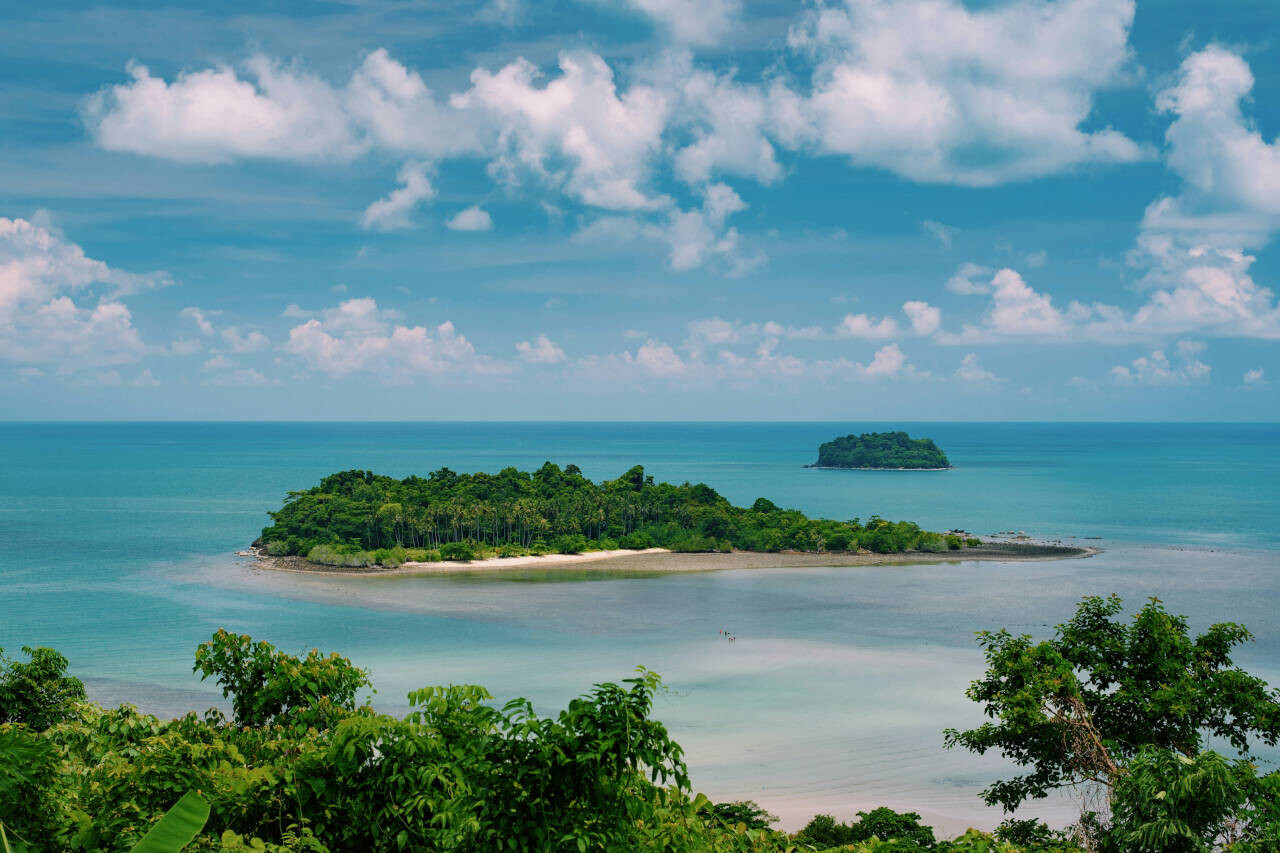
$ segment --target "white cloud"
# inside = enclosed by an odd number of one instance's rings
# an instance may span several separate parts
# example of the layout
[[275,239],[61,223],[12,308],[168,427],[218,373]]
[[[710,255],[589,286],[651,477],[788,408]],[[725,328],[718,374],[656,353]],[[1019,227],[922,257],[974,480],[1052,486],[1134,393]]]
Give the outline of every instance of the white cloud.
[[870,340],[890,338],[898,334],[897,322],[893,318],[884,317],[877,321],[866,314],[847,314],[836,328],[834,333],[838,337],[846,337],[861,338]]
[[205,312],[201,309],[197,307],[191,306],[182,309],[179,313],[180,318],[193,320],[202,335],[208,336],[212,336],[215,332],[213,324],[207,317]]
[[450,230],[475,232],[492,230],[493,225],[490,214],[478,206],[473,205],[460,211],[445,223]]
[[989,282],[976,280],[991,275],[993,271],[989,268],[967,262],[958,267],[957,271],[944,285],[946,290],[961,295],[968,295],[985,294],[992,291]]
[[683,373],[687,367],[679,355],[670,346],[650,339],[636,351],[635,362],[648,373],[654,376],[669,376]]
[[1198,380],[1207,379],[1212,368],[1197,357],[1204,351],[1204,345],[1198,342],[1185,340],[1176,345],[1173,359],[1169,358],[1163,350],[1158,349],[1146,356],[1141,356],[1126,366],[1122,365],[1112,368],[1111,377],[1114,381],[1125,384],[1166,385],[1184,384]]
[[611,246],[639,240],[664,242],[669,247],[668,264],[672,270],[685,271],[704,266],[720,271],[732,277],[745,275],[767,261],[763,252],[744,249],[738,231],[726,223],[728,216],[747,208],[745,203],[728,185],[717,183],[702,188],[703,202],[701,208],[689,210],[672,209],[663,222],[645,222],[633,217],[608,216],[597,219],[576,233],[573,239],[585,243],[601,243]]
[[509,27],[515,26],[518,21],[524,17],[526,9],[523,0],[488,0],[477,14],[479,19]]
[[521,359],[532,364],[554,364],[566,360],[564,351],[543,333],[533,342],[524,341],[516,343],[515,347]]
[[242,334],[237,327],[232,326],[224,329],[221,334],[224,344],[230,352],[238,354],[260,352],[270,347],[270,341],[263,333],[256,331],[251,331],[247,334]]
[[893,378],[905,372],[914,372],[914,368],[907,363],[906,357],[897,344],[889,344],[876,352],[871,362],[861,369],[861,373],[867,377],[876,379]]
[[1242,378],[1243,383],[1247,385],[1257,385],[1266,383],[1265,372],[1262,367],[1246,370]]
[[941,310],[922,301],[909,301],[903,304],[903,310],[907,315],[912,325],[913,330],[917,335],[928,336],[938,331],[941,326]]
[[309,161],[350,160],[376,146],[394,152],[433,158],[475,149],[481,141],[475,120],[436,100],[421,78],[380,50],[369,53],[344,87],[336,87],[294,65],[287,66],[258,54],[244,63],[244,74],[229,66],[180,73],[172,82],[151,75],[147,68],[135,63],[128,66],[132,81],[104,89],[86,101],[85,118],[92,134],[102,148],[188,162],[223,163],[245,158]]
[[736,24],[740,9],[739,0],[623,0],[625,5],[648,16],[675,41],[698,45],[713,45],[723,39]]
[[204,384],[216,386],[237,387],[262,387],[280,384],[278,380],[271,379],[256,369],[248,368],[242,368],[219,372],[208,378]]
[[[991,299],[980,325],[965,324],[960,334],[938,331],[937,340],[945,344],[965,344],[1014,339],[1031,340],[1042,342],[1067,340],[1081,331],[1080,322],[1094,314],[1094,309],[1073,302],[1066,313],[1055,306],[1050,295],[1036,291],[1028,285],[1019,273],[1012,269],[1005,268],[996,272],[988,284],[967,283],[963,292],[973,293],[990,292]],[[948,288],[956,290],[949,281]]]
[[409,327],[395,323],[396,313],[380,310],[373,298],[350,299],[290,330],[288,342],[282,348],[309,369],[337,378],[365,372],[386,383],[412,382],[416,377],[456,372],[479,373],[503,373],[507,367],[477,354],[472,344],[447,321],[430,330],[422,326]]
[[1047,175],[1084,162],[1131,162],[1144,156],[1138,145],[1114,130],[1081,131],[1092,110],[1095,91],[1123,82],[1130,55],[1127,37],[1134,13],[1134,0],[1060,0],[1056,3],[1022,0],[971,10],[957,0],[846,0],[842,7],[820,6],[790,33],[789,45],[815,59],[815,69],[808,94],[798,94],[777,83],[772,92],[775,131],[788,144],[848,157],[854,165],[882,167],[911,180],[980,186]]
[[1135,249],[1130,254],[1130,263],[1146,270],[1141,285],[1153,291],[1147,304],[1136,312],[1132,322],[1138,329],[1167,334],[1186,332],[1247,337],[1280,338],[1280,312],[1273,291],[1256,283],[1249,271],[1255,259],[1249,250],[1263,245],[1280,225],[1280,143],[1267,144],[1240,108],[1253,86],[1253,76],[1242,58],[1222,48],[1211,47],[1186,57],[1175,83],[1158,94],[1157,107],[1175,116],[1166,133],[1169,163],[1183,181],[1181,195],[1159,198],[1147,208]]
[[158,387],[162,384],[153,374],[150,368],[145,368],[129,383],[134,387],[142,388],[151,387]]
[[684,357],[667,343],[650,338],[634,352],[627,351],[606,355],[593,355],[579,359],[569,367],[576,378],[616,384],[630,381],[645,383],[655,379],[677,381],[681,389],[731,382],[743,387],[771,378],[793,383],[802,380],[816,381],[829,386],[843,383],[931,379],[930,374],[916,369],[896,344],[888,344],[877,351],[866,364],[842,358],[831,360],[808,360],[777,352],[779,338],[765,337],[748,352],[735,351],[732,346],[746,343],[768,324],[750,324],[720,336],[721,346],[690,349]]
[[522,58],[494,72],[480,67],[471,73],[472,89],[450,98],[456,108],[483,110],[499,128],[498,154],[490,170],[513,184],[528,174],[592,206],[613,210],[653,210],[667,205],[667,199],[651,195],[643,188],[660,148],[667,112],[667,99],[652,87],[637,85],[620,94],[611,67],[597,54],[583,51],[559,54],[560,76],[540,87],[535,84],[539,69]]
[[[69,241],[40,216],[36,221],[0,217],[0,359],[19,363],[56,365],[62,372],[138,361],[148,350],[132,323],[132,314],[124,303],[114,300],[119,295],[171,283],[165,274],[136,275],[119,270],[86,256],[80,246]],[[94,307],[79,306],[72,297],[91,296],[94,289],[100,294]]]
[[737,82],[731,72],[720,74],[694,66],[692,53],[685,51],[663,53],[656,61],[641,67],[637,76],[664,94],[668,102],[668,136],[672,137],[673,169],[676,176],[690,185],[702,185],[721,175],[736,175],[751,178],[763,184],[770,184],[782,177],[782,169],[776,158],[774,146],[767,136],[769,105],[766,94],[758,86]]
[[207,371],[227,370],[238,368],[240,364],[223,354],[219,353],[206,360],[202,366],[202,370]]
[[427,175],[428,164],[412,161],[407,163],[400,169],[397,178],[401,185],[387,196],[372,203],[363,213],[361,222],[364,229],[392,230],[410,227],[411,223],[409,215],[417,204],[434,196],[435,192]]
[[955,373],[956,378],[968,382],[979,383],[1000,381],[996,375],[982,366],[978,353],[970,352],[963,357]]
[[246,62],[247,78],[242,78],[230,66],[181,73],[170,83],[151,75],[146,67],[132,62],[128,68],[133,81],[107,88],[91,98],[86,105],[86,120],[98,144],[107,149],[191,162],[220,163],[243,157],[310,160],[347,159],[359,154],[365,145],[343,109],[341,95],[322,80],[293,68],[285,68],[260,55]]
[[934,237],[946,248],[951,248],[954,236],[958,233],[959,229],[944,224],[933,220],[924,220],[921,224],[923,229]]
[[1254,213],[1270,218],[1280,217],[1280,144],[1268,144],[1241,109],[1241,103],[1249,94],[1255,82],[1249,66],[1241,57],[1221,47],[1212,46],[1187,57],[1182,64],[1177,82],[1159,93],[1156,107],[1175,116],[1165,135],[1169,144],[1168,163],[1182,178],[1192,197],[1183,199],[1181,203]]

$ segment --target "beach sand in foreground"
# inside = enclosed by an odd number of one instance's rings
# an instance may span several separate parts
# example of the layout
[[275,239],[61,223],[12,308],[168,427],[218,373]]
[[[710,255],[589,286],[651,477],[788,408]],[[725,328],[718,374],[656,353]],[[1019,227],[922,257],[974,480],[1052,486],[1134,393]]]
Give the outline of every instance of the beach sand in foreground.
[[975,561],[1036,561],[1091,557],[1099,549],[1032,543],[1001,543],[938,553],[914,551],[890,554],[837,552],[833,553],[780,552],[678,553],[659,548],[483,559],[466,562],[407,563],[395,568],[373,567],[360,568],[332,567],[311,563],[300,557],[258,557],[262,567],[273,570],[348,576],[430,575],[485,572],[533,568],[567,568],[646,572],[691,572],[765,568],[858,566]]

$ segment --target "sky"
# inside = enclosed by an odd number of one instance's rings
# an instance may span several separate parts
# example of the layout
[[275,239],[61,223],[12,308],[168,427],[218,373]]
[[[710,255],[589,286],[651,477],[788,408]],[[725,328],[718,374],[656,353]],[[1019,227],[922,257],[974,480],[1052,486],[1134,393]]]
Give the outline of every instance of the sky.
[[57,1],[0,7],[0,419],[501,420],[1280,420],[1280,252],[1280,5],[1271,0],[860,0],[812,4],[739,0],[534,0],[87,4]]

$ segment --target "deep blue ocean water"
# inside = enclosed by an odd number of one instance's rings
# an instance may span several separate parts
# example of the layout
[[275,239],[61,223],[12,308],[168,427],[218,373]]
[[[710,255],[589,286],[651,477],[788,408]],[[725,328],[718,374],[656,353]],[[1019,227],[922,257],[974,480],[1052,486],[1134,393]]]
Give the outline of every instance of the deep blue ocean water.
[[[695,785],[714,797],[753,797],[795,825],[818,809],[845,815],[879,803],[911,808],[952,826],[994,824],[974,794],[1000,771],[997,761],[943,751],[940,730],[979,718],[961,691],[982,669],[972,632],[997,627],[1042,634],[1067,617],[1080,595],[1118,592],[1133,606],[1156,594],[1199,629],[1213,621],[1244,621],[1259,637],[1238,656],[1248,667],[1280,684],[1280,426],[1250,424],[893,424],[937,440],[957,467],[948,472],[855,472],[808,470],[820,442],[845,433],[887,428],[876,424],[228,424],[10,424],[0,424],[0,573],[5,597],[0,646],[47,645],[61,649],[101,702],[130,701],[164,714],[211,705],[221,697],[190,673],[193,648],[219,626],[252,634],[295,652],[315,646],[342,652],[373,671],[380,707],[401,711],[406,690],[427,684],[465,681],[484,684],[501,699],[523,694],[549,712],[597,680],[625,678],[637,664],[661,671],[671,686],[658,711],[687,749]],[[1098,557],[1060,562],[740,571],[635,577],[540,571],[498,575],[402,578],[333,578],[266,573],[233,553],[253,540],[285,493],[340,469],[362,468],[396,476],[448,467],[460,471],[532,468],[547,460],[577,464],[593,479],[613,477],[638,462],[658,479],[704,481],[739,504],[762,496],[818,516],[907,518],[933,529],[960,527],[985,535],[1005,529],[1102,545]],[[735,631],[735,645],[720,642],[720,627]]]

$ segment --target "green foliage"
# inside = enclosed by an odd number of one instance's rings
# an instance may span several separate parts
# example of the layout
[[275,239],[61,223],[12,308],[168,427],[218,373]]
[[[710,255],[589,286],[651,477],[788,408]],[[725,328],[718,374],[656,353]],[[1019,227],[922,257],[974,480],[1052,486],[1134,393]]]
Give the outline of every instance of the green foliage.
[[231,697],[236,723],[243,726],[262,726],[275,723],[324,728],[342,715],[341,711],[354,711],[356,692],[370,684],[367,673],[336,653],[324,656],[313,648],[304,660],[282,653],[266,642],[254,643],[248,635],[237,635],[220,628],[210,640],[197,648],[193,670],[200,673],[202,680],[213,677],[222,687],[224,697]]
[[210,810],[209,803],[195,791],[189,791],[168,811],[160,819],[137,844],[132,847],[130,853],[178,853],[200,833],[209,818]]
[[817,815],[793,837],[796,842],[817,849],[847,845],[874,840],[883,841],[896,841],[901,844],[890,849],[908,851],[934,849],[936,842],[932,828],[921,824],[919,814],[913,812],[899,813],[885,807],[880,807],[868,812],[858,812],[856,821],[847,824],[838,822],[833,816],[825,814]]
[[442,545],[437,549],[441,560],[456,561],[470,561],[475,559],[476,555],[474,550],[469,544],[462,542],[449,542]]
[[1202,636],[1190,638],[1185,618],[1169,614],[1154,598],[1127,624],[1116,619],[1123,605],[1115,598],[1084,598],[1072,620],[1058,627],[1053,639],[1035,643],[1029,635],[1014,636],[1006,631],[979,633],[989,667],[984,678],[972,683],[966,695],[983,706],[990,721],[970,731],[947,730],[947,743],[981,753],[996,749],[1029,772],[994,784],[983,793],[987,802],[1012,810],[1027,799],[1046,796],[1050,789],[1090,781],[1111,788],[1127,763],[1148,746],[1195,756],[1208,735],[1247,755],[1250,737],[1274,745],[1280,737],[1280,694],[1231,663],[1231,649],[1252,637],[1244,627],[1231,623],[1214,624]]
[[[600,683],[557,714],[542,717],[522,698],[497,707],[487,690],[476,686],[429,687],[409,694],[411,712],[401,719],[354,706],[354,693],[367,682],[364,673],[337,655],[294,658],[244,636],[221,631],[197,650],[196,670],[217,680],[234,703],[234,722],[215,711],[163,721],[125,706],[110,711],[82,702],[67,719],[38,733],[22,723],[0,725],[0,828],[16,853],[82,853],[93,850],[176,850],[188,838],[187,851],[290,853],[437,851],[647,851],[651,853],[789,853],[800,843],[770,828],[775,819],[753,802],[714,803],[692,794],[682,751],[651,712],[662,685],[657,675],[644,670],[620,683]],[[864,853],[932,851],[1015,853],[1014,848],[977,833],[937,845],[916,814],[877,809],[859,815],[852,849]]]
[[921,547],[937,551],[946,550],[945,540],[908,522],[891,522],[875,517],[864,527],[857,522],[813,519],[760,498],[749,508],[735,507],[706,484],[657,484],[637,465],[615,480],[593,484],[573,465],[562,469],[548,462],[533,473],[507,468],[495,475],[481,473],[466,475],[442,469],[427,476],[397,480],[363,471],[350,471],[325,477],[316,488],[290,493],[261,536],[272,553],[300,554],[319,564],[356,568],[400,563],[439,554],[442,559],[471,559],[483,552],[503,555],[583,552],[596,549],[661,547],[679,551],[855,551],[862,547],[880,553],[894,553]]
[[79,679],[64,675],[69,661],[54,649],[22,647],[30,659],[27,663],[5,657],[0,647],[0,723],[22,723],[37,731],[47,728],[72,715],[76,705],[85,699],[84,687]]
[[777,817],[769,813],[753,801],[733,801],[725,803],[708,803],[697,810],[698,815],[711,824],[731,828],[740,824],[748,829],[766,829],[778,821]]
[[1212,751],[1189,757],[1172,750],[1145,746],[1127,766],[1127,771],[1116,779],[1109,837],[1113,848],[1134,853],[1196,853],[1213,850],[1216,842],[1244,803],[1246,793],[1236,769],[1220,755]]
[[947,468],[951,467],[946,456],[931,439],[911,439],[906,432],[886,432],[843,436],[820,445],[818,459],[814,467],[849,468],[928,469]]

